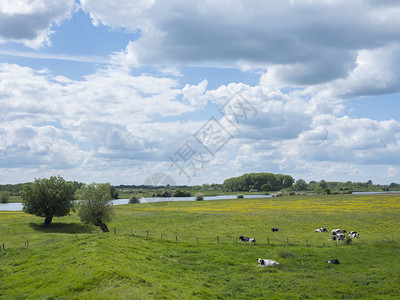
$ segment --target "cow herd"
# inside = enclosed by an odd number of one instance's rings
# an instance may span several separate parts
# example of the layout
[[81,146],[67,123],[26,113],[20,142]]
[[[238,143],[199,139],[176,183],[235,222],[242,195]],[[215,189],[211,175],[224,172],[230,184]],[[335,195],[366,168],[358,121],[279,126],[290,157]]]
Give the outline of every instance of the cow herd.
[[[333,229],[332,232],[332,236],[331,240],[339,242],[344,240],[346,236],[345,237],[346,230],[337,229]],[[350,231],[348,235],[351,238],[359,238],[359,235],[357,231]],[[316,232],[327,232],[329,231],[325,228],[319,228],[314,231]]]
[[[345,237],[346,230],[337,229],[333,229],[332,232],[332,236],[331,240],[339,242],[344,240],[346,236]],[[279,265],[279,263],[275,261],[267,259],[263,259],[259,258],[258,261],[258,266],[263,267]],[[251,238],[240,235],[239,240],[243,242],[255,243],[257,241],[253,238]],[[350,231],[347,235],[351,238],[359,238],[359,236],[358,232],[354,231]],[[314,231],[318,233],[324,232],[328,232],[327,228],[319,228]],[[339,261],[337,259],[333,259],[328,261],[328,263],[335,264],[339,264]],[[273,227],[271,229],[272,232],[277,232],[281,231],[277,228]]]

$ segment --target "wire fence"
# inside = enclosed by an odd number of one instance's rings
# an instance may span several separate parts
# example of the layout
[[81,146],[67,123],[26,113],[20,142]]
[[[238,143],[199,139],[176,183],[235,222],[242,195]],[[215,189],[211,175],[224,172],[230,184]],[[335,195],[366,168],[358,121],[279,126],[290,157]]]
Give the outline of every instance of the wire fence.
[[[60,243],[78,241],[94,235],[113,236],[120,236],[133,237],[145,240],[162,240],[177,243],[200,244],[240,244],[272,246],[280,246],[289,247],[293,246],[314,247],[327,247],[344,245],[345,241],[338,242],[327,239],[325,240],[303,239],[281,235],[276,234],[254,237],[255,242],[242,242],[239,237],[215,235],[209,236],[202,235],[196,236],[180,235],[175,233],[146,230],[137,230],[124,228],[120,230],[115,226],[110,232],[106,233],[99,231],[93,231],[90,233],[81,233],[67,234],[68,238],[66,238],[64,233],[62,237],[57,233],[50,233],[48,238],[36,238],[22,233],[14,235],[13,239],[9,241],[2,238],[0,240],[0,252],[4,252],[8,249],[25,248],[40,247],[58,244]],[[394,237],[390,239],[376,240],[354,239],[358,243],[364,244],[375,243],[395,243]]]

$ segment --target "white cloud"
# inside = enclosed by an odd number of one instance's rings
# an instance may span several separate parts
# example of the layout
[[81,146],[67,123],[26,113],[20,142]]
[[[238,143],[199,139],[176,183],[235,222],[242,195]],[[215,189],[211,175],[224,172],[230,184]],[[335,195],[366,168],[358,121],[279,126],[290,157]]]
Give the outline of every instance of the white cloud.
[[[158,1],[144,6],[143,11],[132,10],[135,17],[130,21],[125,18],[122,9],[114,12],[107,9],[107,5],[99,6],[106,15],[103,23],[123,26],[130,28],[143,29],[142,36],[137,40],[129,43],[125,51],[114,57],[124,65],[169,64],[209,64],[214,65],[238,63],[244,65],[269,69],[265,79],[278,85],[299,85],[324,83],[339,78],[343,78],[356,67],[357,51],[370,50],[389,45],[400,38],[399,4],[393,2],[382,5],[374,2],[354,1],[300,1],[291,3],[287,1],[257,1],[250,3],[238,0],[228,2],[202,1],[176,1]],[[121,1],[120,7],[131,9]],[[100,12],[96,18],[102,19]]]
[[50,45],[51,28],[52,24],[59,24],[64,20],[70,17],[74,4],[73,0],[56,1],[48,0],[35,0],[31,1],[25,0],[3,0],[0,4],[0,42],[14,41],[22,43],[31,48],[38,48],[45,45]]

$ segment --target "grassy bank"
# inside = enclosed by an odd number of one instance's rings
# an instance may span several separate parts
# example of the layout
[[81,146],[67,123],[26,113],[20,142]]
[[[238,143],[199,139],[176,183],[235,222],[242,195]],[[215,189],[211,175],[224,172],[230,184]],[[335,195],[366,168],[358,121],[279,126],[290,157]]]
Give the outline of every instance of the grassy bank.
[[[255,199],[189,202],[178,202],[116,206],[117,217],[108,225],[112,233],[105,234],[99,233],[97,228],[80,224],[76,215],[56,219],[53,228],[44,229],[40,226],[43,220],[20,212],[0,212],[0,244],[5,243],[5,249],[1,250],[0,295],[3,299],[48,298],[83,299],[87,298],[116,299],[185,299],[250,298],[281,299],[318,298],[325,299],[353,298],[376,299],[397,298],[400,285],[400,231],[400,197],[389,195],[337,195],[333,196],[301,196]],[[313,232],[318,227],[337,228],[359,231],[361,238],[348,245],[328,241],[330,234]],[[277,260],[281,265],[271,268],[256,268],[258,257]],[[255,245],[235,242],[239,234],[256,238]],[[330,265],[326,261],[335,258],[340,259],[341,265]],[[273,233],[269,230],[273,226],[280,228],[280,232]]]

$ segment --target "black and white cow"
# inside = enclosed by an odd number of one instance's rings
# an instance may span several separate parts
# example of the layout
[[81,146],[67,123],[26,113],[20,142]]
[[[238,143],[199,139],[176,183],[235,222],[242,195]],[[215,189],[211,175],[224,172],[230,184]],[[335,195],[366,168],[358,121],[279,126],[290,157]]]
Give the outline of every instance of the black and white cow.
[[350,231],[349,234],[350,237],[355,238],[359,238],[359,236],[358,232],[354,231]]
[[335,264],[340,264],[339,260],[337,259],[331,259],[333,260],[329,260],[328,263]]
[[339,232],[332,235],[332,240],[335,241],[343,241],[345,239],[345,235],[343,233]]
[[278,228],[272,227],[271,230],[273,232],[279,232],[280,230]]
[[259,258],[258,261],[258,265],[259,267],[263,267],[279,265],[279,263],[275,261],[266,259],[263,259]]
[[329,231],[325,228],[320,228],[316,230],[314,231],[316,232],[325,232]]
[[255,242],[257,241],[253,238],[245,237],[241,235],[239,238],[239,240],[241,240],[243,242],[251,242],[249,243],[253,242]]
[[333,229],[332,231],[332,235],[337,235],[338,233],[342,233],[342,234],[346,233],[346,230],[343,230],[343,231],[339,229]]

